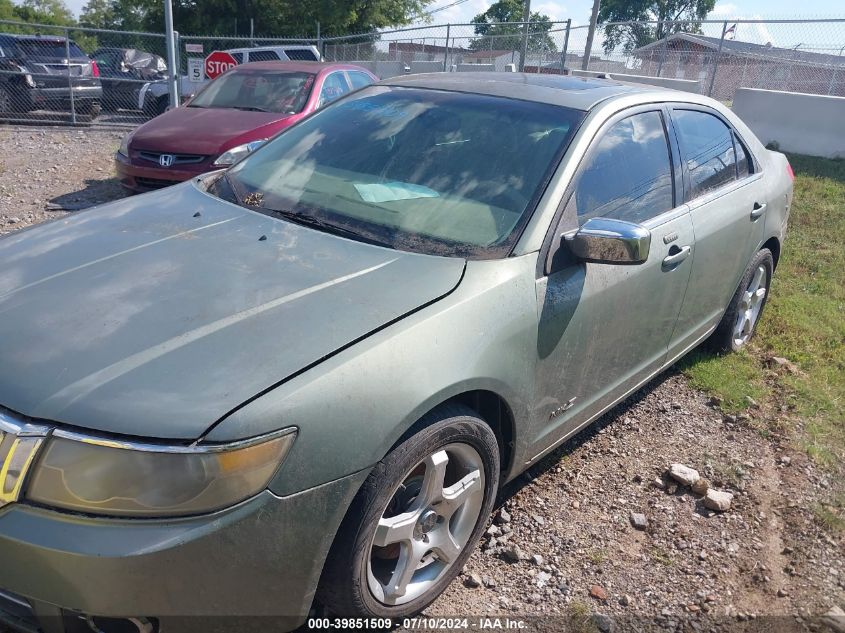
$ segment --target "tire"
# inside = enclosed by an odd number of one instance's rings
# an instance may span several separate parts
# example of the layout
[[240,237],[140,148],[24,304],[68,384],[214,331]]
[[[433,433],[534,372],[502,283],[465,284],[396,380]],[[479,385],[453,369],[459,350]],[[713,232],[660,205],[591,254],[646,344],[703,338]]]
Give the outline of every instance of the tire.
[[89,101],[84,101],[78,104],[75,109],[77,114],[88,118],[92,121],[98,117],[101,111],[101,106],[99,101],[95,100],[87,100]]
[[145,102],[145,109],[144,107],[145,114],[151,118],[158,116],[166,112],[169,105],[169,95],[164,95],[149,102]]
[[740,351],[746,345],[753,335],[767,301],[774,269],[774,262],[772,254],[768,249],[761,249],[751,260],[725,313],[708,342],[710,348],[718,352]]
[[[351,505],[336,536],[325,566],[317,596],[317,601],[331,613],[347,617],[402,618],[418,613],[434,601],[460,571],[485,529],[498,490],[499,456],[496,438],[491,428],[470,409],[459,405],[449,405],[436,410],[421,420],[422,429],[400,444],[375,466]],[[400,569],[410,570],[405,591],[393,591]],[[440,501],[428,502],[437,491],[437,472],[443,472]],[[420,562],[418,566],[402,564],[409,559]],[[382,528],[377,535],[376,529],[381,522]]]
[[12,96],[8,90],[5,86],[0,86],[0,113],[4,113],[6,114],[15,112]]

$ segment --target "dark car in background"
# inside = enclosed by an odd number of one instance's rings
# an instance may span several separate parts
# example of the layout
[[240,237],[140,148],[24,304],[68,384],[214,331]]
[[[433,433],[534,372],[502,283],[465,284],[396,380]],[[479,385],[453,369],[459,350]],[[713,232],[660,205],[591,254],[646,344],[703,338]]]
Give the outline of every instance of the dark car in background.
[[102,91],[97,64],[84,53],[73,40],[67,41],[64,37],[0,34],[0,114],[24,113],[36,110],[54,110],[70,112],[71,100],[76,114],[93,118],[99,115]]
[[121,109],[137,110],[139,91],[147,82],[166,79],[167,69],[166,62],[161,56],[141,50],[132,48],[100,47],[92,55],[99,69],[103,92],[102,109],[110,111]]
[[375,83],[377,77],[359,66],[332,63],[271,61],[239,65],[211,82],[184,106],[170,110],[141,126],[126,136],[115,158],[116,171],[122,185],[131,191],[140,192],[165,187],[215,169],[233,164],[279,132],[297,122],[327,103],[351,91]]

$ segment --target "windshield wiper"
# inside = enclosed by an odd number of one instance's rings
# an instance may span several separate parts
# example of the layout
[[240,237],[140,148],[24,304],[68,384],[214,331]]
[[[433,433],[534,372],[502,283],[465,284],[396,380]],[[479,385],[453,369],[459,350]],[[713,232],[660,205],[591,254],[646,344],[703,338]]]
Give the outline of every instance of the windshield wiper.
[[269,110],[256,106],[230,106],[231,108],[246,111],[269,112]]
[[250,208],[266,214],[279,216],[294,223],[309,227],[318,229],[328,233],[349,237],[359,241],[386,247],[392,247],[389,243],[372,238],[353,230],[330,223],[320,219],[314,216],[301,214],[294,211],[283,209],[272,209],[264,207],[251,207]]

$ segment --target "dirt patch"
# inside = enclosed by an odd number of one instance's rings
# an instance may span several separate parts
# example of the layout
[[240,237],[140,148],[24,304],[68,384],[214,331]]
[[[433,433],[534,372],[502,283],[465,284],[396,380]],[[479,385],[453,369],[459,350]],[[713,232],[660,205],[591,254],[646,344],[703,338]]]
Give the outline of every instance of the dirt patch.
[[[580,613],[593,614],[588,623],[604,623],[595,613],[620,621],[671,629],[683,621],[730,624],[768,620],[769,631],[797,627],[845,600],[845,581],[841,539],[821,530],[813,521],[813,500],[819,493],[818,482],[828,477],[801,455],[792,454],[784,443],[761,436],[753,420],[723,415],[705,395],[691,388],[681,375],[672,373],[656,380],[509,486],[500,505],[512,519],[495,527],[469,561],[466,571],[428,611],[429,615],[484,614],[555,615],[570,619]],[[673,461],[695,468],[715,487],[735,494],[730,510],[721,514],[704,508],[701,497],[682,485],[675,488],[664,473]],[[643,531],[632,526],[631,513],[644,513],[648,525]],[[468,574],[482,578],[481,588],[464,587]],[[515,545],[523,554],[519,563],[506,562]]]

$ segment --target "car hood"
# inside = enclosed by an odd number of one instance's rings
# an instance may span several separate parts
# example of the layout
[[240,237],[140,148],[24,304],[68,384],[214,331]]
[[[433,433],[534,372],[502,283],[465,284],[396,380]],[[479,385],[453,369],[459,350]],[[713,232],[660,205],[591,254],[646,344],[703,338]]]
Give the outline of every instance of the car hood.
[[185,106],[170,110],[141,126],[132,136],[131,149],[174,153],[215,155],[236,145],[272,135],[301,118],[300,115],[290,115],[217,108],[194,108]]
[[359,339],[453,290],[462,278],[465,261],[402,252],[345,239],[253,212],[210,196],[192,182],[121,201],[0,238],[0,404],[23,415],[111,433],[158,438],[193,439],[242,403]]

